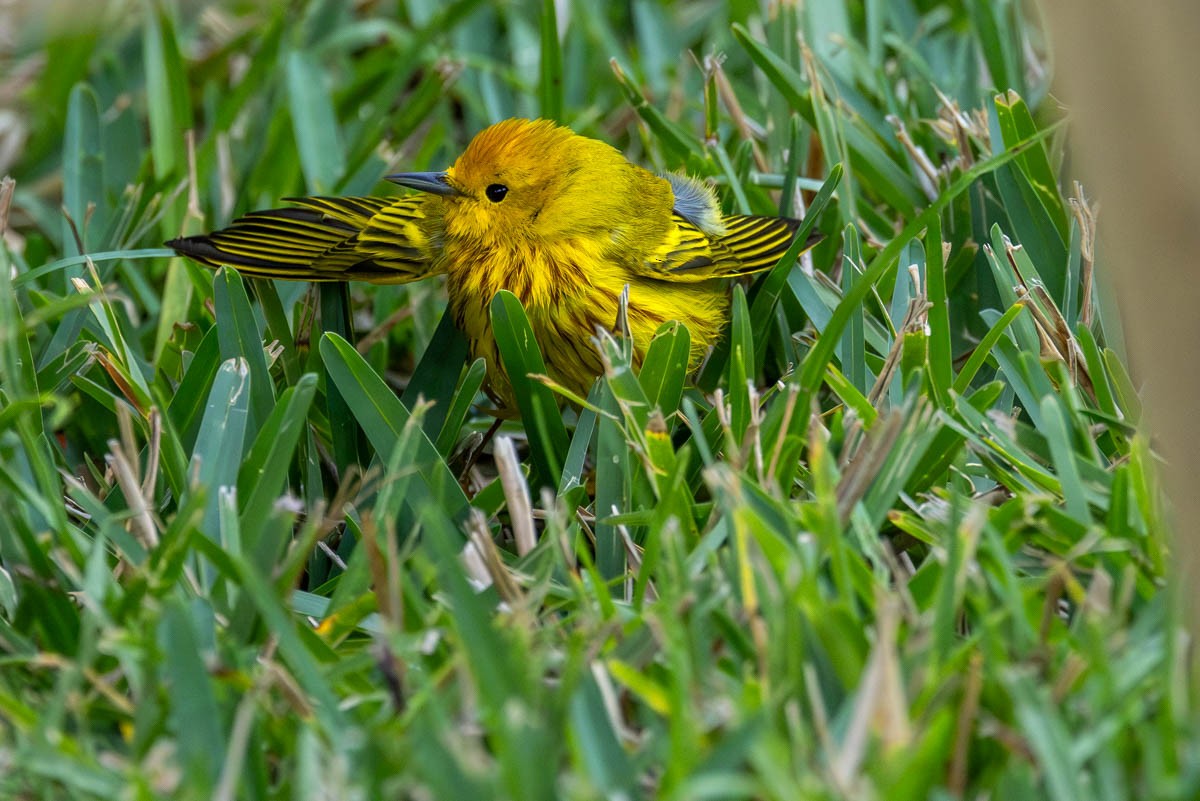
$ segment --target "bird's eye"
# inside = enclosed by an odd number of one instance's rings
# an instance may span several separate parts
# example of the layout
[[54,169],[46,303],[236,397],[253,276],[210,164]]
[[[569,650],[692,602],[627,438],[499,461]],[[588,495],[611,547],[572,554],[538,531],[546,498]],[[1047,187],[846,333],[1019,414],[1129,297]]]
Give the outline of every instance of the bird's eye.
[[496,183],[488,186],[485,191],[486,196],[492,203],[499,203],[504,199],[508,191],[508,187],[502,184]]

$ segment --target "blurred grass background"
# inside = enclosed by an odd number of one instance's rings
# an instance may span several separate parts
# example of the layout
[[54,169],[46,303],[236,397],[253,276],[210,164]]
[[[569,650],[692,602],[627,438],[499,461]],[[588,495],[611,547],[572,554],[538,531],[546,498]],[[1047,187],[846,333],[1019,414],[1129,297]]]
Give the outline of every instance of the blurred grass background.
[[[1193,798],[1197,793],[1195,689],[1170,593],[1163,504],[1115,318],[1094,278],[1094,209],[1073,180],[1062,115],[1048,94],[1053,58],[1036,13],[1018,2],[681,3],[312,3],[58,3],[4,6],[0,171],[16,179],[0,196],[0,581],[0,789],[14,798],[612,797]],[[158,244],[298,193],[385,193],[384,173],[446,166],[476,130],[504,117],[543,115],[615,144],[643,165],[711,177],[730,211],[802,215],[827,241],[734,292],[732,330],[691,386],[678,363],[687,332],[665,328],[639,370],[619,337],[597,340],[609,369],[581,409],[559,410],[551,390],[532,380],[518,388],[524,414],[465,475],[462,454],[490,424],[478,393],[482,374],[447,323],[438,283],[310,291],[305,285],[251,281],[174,259]],[[492,308],[509,373],[538,372],[519,302],[501,295]]]

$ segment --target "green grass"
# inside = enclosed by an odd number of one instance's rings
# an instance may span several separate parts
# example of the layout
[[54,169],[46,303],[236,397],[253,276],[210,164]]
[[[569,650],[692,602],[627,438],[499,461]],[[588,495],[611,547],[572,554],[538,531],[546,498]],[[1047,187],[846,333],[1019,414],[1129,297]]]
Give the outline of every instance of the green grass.
[[[8,171],[16,181],[0,263],[0,796],[22,799],[592,798],[1189,799],[1200,794],[1195,686],[1178,613],[1163,497],[1113,309],[1092,299],[1080,217],[1091,209],[1072,194],[1061,112],[1048,99],[1048,42],[1023,4],[974,0],[783,4],[764,19],[757,3],[475,3],[351,4],[314,0],[281,6],[118,3],[79,7],[75,25],[47,16],[20,27],[12,62],[24,77],[15,118],[29,136]],[[824,243],[734,290],[730,332],[694,380],[686,380],[687,329],[665,325],[639,371],[621,337],[597,338],[608,373],[576,408],[559,411],[552,388],[523,377],[541,364],[519,302],[501,293],[491,311],[522,413],[460,484],[464,453],[488,427],[480,364],[469,364],[438,285],[322,287],[251,280],[172,259],[160,243],[298,193],[383,193],[388,171],[443,167],[485,124],[516,115],[550,115],[654,168],[712,177],[730,212],[803,214]]]

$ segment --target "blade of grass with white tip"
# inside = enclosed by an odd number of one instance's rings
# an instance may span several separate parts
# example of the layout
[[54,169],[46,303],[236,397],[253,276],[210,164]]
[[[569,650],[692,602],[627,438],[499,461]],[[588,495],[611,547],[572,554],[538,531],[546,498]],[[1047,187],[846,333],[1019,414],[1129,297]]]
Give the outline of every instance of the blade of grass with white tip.
[[558,492],[560,496],[571,490],[578,489],[582,490],[584,478],[587,468],[588,454],[593,453],[592,444],[599,416],[597,412],[601,397],[601,388],[605,382],[599,381],[593,384],[587,399],[587,404],[581,411],[571,438],[558,488]]
[[275,404],[274,387],[266,361],[261,335],[240,274],[227,267],[221,269],[214,278],[214,302],[221,361],[239,358],[245,361],[252,376],[250,405],[252,416],[252,427],[256,428],[266,420]]
[[220,543],[219,516],[219,488],[236,486],[238,471],[242,461],[245,433],[250,410],[251,372],[244,359],[234,358],[223,362],[218,370],[210,391],[192,455],[190,470],[195,472],[197,488],[206,493],[205,508],[201,529],[202,534]]
[[299,380],[302,371],[294,337],[274,281],[263,279],[254,279],[250,285],[261,307],[265,323],[265,340],[277,342],[281,350],[279,358],[283,366],[284,375],[288,384],[293,385]]
[[644,430],[653,407],[648,399],[644,389],[634,372],[631,352],[626,346],[627,340],[611,336],[606,331],[599,336],[599,348],[606,365],[604,380],[609,386],[622,411],[621,420],[632,429],[626,436],[631,437],[637,436],[632,432]]
[[924,278],[924,287],[927,299],[931,305],[927,313],[929,332],[929,376],[934,393],[943,407],[948,405],[947,393],[953,382],[953,355],[944,256],[941,217],[933,217],[925,233],[924,248],[925,265]]

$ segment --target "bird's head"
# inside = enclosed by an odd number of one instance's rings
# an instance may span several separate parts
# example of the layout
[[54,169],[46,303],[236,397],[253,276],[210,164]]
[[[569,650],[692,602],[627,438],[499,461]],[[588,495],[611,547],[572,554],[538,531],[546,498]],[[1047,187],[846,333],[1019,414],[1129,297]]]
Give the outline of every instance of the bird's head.
[[629,163],[619,151],[600,141],[587,138],[547,120],[508,119],[479,132],[449,170],[432,173],[411,173],[389,176],[389,181],[443,197],[445,235],[491,241],[508,239],[553,241],[567,237],[593,236],[605,231],[621,237],[625,228],[643,229],[646,215],[668,219],[672,201],[669,183]]

